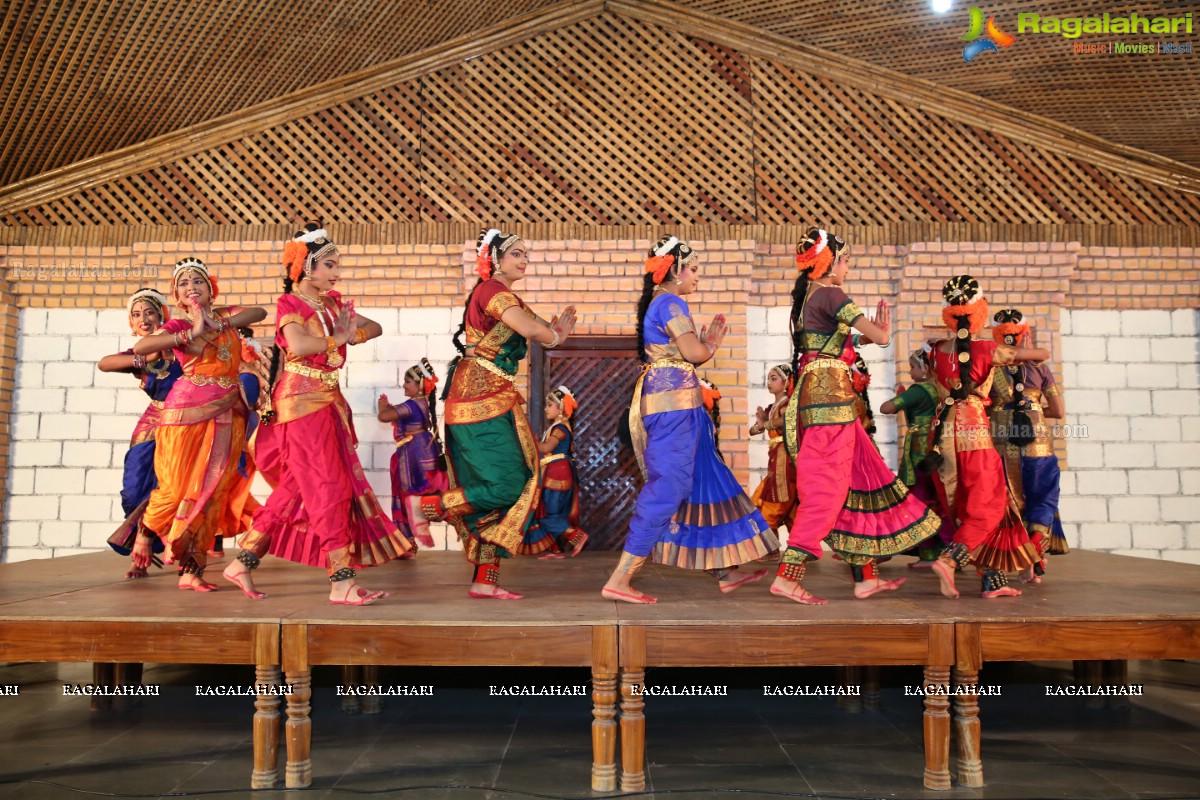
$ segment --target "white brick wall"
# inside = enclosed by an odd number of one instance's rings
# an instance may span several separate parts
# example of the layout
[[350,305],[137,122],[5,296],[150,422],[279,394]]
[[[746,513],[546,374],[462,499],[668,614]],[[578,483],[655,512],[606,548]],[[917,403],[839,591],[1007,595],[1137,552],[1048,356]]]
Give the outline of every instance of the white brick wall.
[[[123,310],[23,309],[19,320],[18,365],[12,422],[13,439],[1,560],[12,561],[107,549],[106,540],[122,519],[119,497],[123,462],[131,432],[148,401],[129,375],[100,373],[95,366],[100,357],[133,346]],[[385,509],[390,509],[391,427],[375,420],[376,400],[384,392],[395,402],[402,402],[401,372],[425,355],[442,377],[454,351],[449,339],[459,321],[462,308],[404,309],[362,307],[361,314],[380,323],[386,335],[351,350],[343,389],[354,411],[360,460]],[[460,548],[446,525],[434,524],[431,531],[440,548]],[[260,475],[251,489],[264,502],[270,490]]]
[[1200,409],[1200,345],[1196,310],[1158,311],[1062,311],[1062,348],[1066,425],[1069,472],[1064,476],[1061,514],[1071,545],[1088,549],[1107,550],[1124,554],[1200,563]]

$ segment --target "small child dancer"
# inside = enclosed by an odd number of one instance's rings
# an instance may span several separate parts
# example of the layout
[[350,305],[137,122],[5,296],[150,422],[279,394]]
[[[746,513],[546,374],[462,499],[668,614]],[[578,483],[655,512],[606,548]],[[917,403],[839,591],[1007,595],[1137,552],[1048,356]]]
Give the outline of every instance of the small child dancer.
[[436,435],[437,423],[435,393],[438,379],[429,361],[424,358],[405,372],[403,390],[408,399],[399,406],[392,406],[384,394],[378,399],[378,420],[392,423],[396,447],[391,460],[392,498],[392,517],[395,525],[409,541],[427,547],[433,547],[435,543],[429,531],[429,522],[420,509],[421,496],[438,495],[448,489],[444,457]]
[[773,395],[774,401],[769,408],[757,407],[756,412],[756,421],[749,431],[751,435],[767,432],[769,448],[767,472],[751,499],[761,512],[769,527],[778,535],[780,526],[786,524],[789,529],[793,526],[797,504],[795,461],[788,456],[783,438],[784,414],[793,386],[793,371],[790,364],[777,364],[768,371],[767,388]]
[[535,513],[535,519],[526,537],[532,545],[549,538],[549,548],[541,551],[543,559],[561,559],[578,555],[588,540],[588,534],[579,528],[579,484],[572,453],[574,436],[572,418],[578,407],[578,401],[567,386],[559,386],[547,395],[545,413],[548,426],[537,446],[541,457],[542,474],[540,503]]

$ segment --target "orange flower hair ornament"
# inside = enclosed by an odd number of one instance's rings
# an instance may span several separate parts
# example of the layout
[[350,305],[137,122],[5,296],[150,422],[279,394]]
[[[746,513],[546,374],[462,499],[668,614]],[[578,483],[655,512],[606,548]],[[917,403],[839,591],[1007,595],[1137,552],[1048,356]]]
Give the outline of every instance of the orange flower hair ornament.
[[476,265],[476,273],[481,280],[487,280],[491,278],[495,267],[491,250],[491,242],[503,232],[493,228],[487,230],[483,235],[477,248]]
[[551,401],[559,405],[562,409],[563,416],[570,419],[578,407],[578,402],[569,388],[564,385],[560,385],[549,393],[548,398]]
[[1023,313],[1016,309],[1002,309],[993,316],[993,321],[996,323],[992,329],[993,339],[999,343],[1015,346],[1030,332],[1027,324],[1023,322]]
[[943,296],[947,304],[942,310],[942,319],[947,328],[958,331],[958,319],[966,317],[970,333],[975,334],[984,327],[988,314],[988,305],[978,281],[969,275],[961,275],[953,278],[944,285]]
[[810,280],[819,279],[827,273],[836,259],[846,248],[845,242],[820,228],[812,227],[797,245],[795,261],[798,270],[802,272],[808,271]]
[[427,358],[422,358],[419,363],[409,368],[405,373],[405,377],[420,382],[423,394],[427,396],[433,393],[438,383],[438,378],[435,373],[432,366]]
[[241,344],[241,357],[243,362],[250,363],[257,361],[261,356],[261,346],[257,341],[247,338],[243,338]]
[[700,379],[703,402],[707,410],[711,411],[721,398],[720,390],[712,383],[706,379]]
[[653,282],[657,285],[662,283],[669,271],[676,264],[676,258],[672,251],[680,245],[680,241],[676,236],[671,236],[653,251],[653,255],[648,258],[645,263],[645,272],[652,274]]
[[855,392],[860,394],[868,388],[871,382],[871,376],[861,355],[856,356],[854,367],[851,371],[852,383]]
[[304,267],[308,257],[308,247],[298,236],[284,244],[282,260],[283,266],[288,277],[294,284],[300,280],[304,272]]

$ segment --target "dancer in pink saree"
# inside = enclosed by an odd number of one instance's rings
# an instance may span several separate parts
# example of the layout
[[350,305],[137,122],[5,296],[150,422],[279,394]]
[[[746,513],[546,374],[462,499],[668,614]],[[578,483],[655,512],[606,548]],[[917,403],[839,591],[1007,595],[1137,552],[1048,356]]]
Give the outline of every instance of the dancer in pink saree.
[[859,330],[858,344],[888,345],[890,316],[886,303],[881,302],[874,322],[868,320],[840,287],[850,269],[845,242],[821,229],[811,228],[796,248],[799,273],[792,295],[793,356],[797,383],[785,413],[785,440],[789,453],[795,454],[799,504],[784,555],[770,592],[803,604],[825,604],[800,585],[807,562],[820,557],[822,539],[852,567],[855,597],[862,599],[900,586],[905,579],[885,580],[879,577],[876,560],[902,552],[937,533],[941,519],[908,491],[885,464],[859,418],[851,368],[856,356],[850,330]]

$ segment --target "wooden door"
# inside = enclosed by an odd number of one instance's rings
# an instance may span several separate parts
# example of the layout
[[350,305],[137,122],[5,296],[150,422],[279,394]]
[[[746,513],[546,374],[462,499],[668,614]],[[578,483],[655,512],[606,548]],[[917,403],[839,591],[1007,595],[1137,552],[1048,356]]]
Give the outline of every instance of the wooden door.
[[559,348],[548,350],[535,343],[531,353],[529,416],[535,431],[540,435],[545,426],[544,411],[545,398],[549,390],[564,384],[576,395],[579,406],[574,418],[574,459],[580,483],[580,526],[591,536],[587,549],[618,550],[623,546],[641,480],[634,452],[620,441],[617,433],[619,418],[627,413],[640,366],[636,348],[636,338],[631,336],[573,336]]

